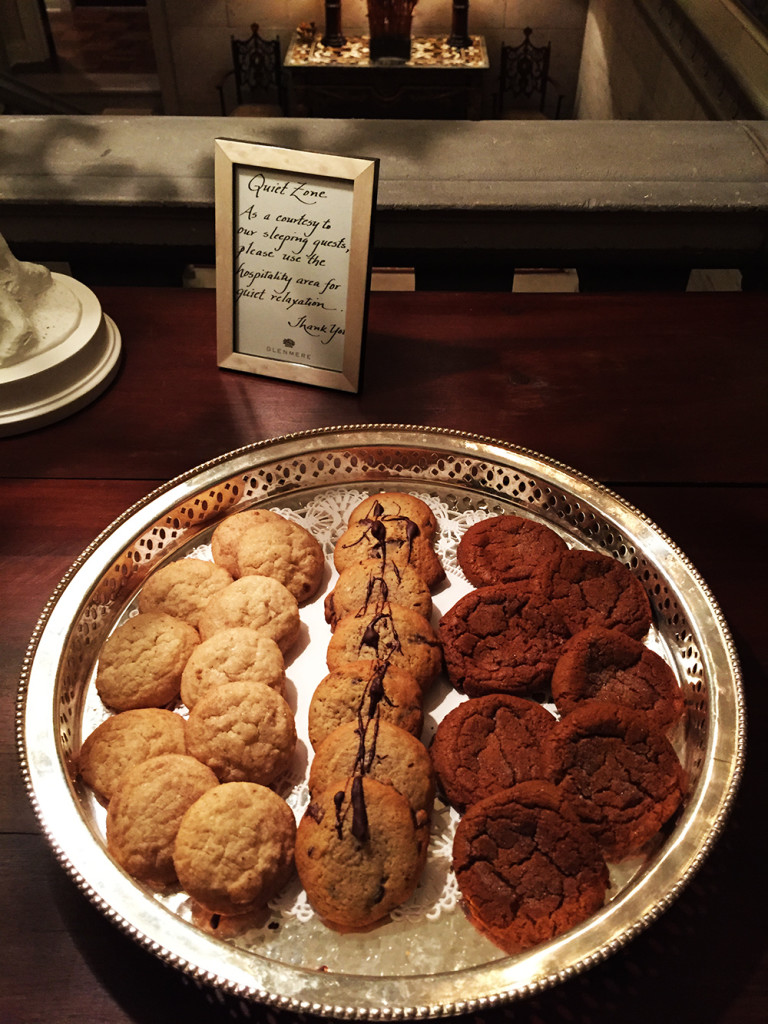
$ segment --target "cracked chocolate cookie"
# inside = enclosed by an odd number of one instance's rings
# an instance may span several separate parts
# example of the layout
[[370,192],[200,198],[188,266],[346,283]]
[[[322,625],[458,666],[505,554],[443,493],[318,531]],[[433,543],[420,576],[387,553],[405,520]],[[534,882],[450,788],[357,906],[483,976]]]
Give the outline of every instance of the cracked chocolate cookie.
[[535,701],[503,694],[492,694],[464,701],[446,715],[438,725],[430,747],[430,751],[440,789],[448,802],[462,813],[470,804],[523,781],[545,778],[544,740],[557,720],[548,710]]
[[547,563],[541,587],[553,608],[561,617],[572,635],[591,626],[619,629],[637,639],[644,638],[651,624],[651,611],[649,599],[642,584],[626,565],[603,553],[589,550],[569,549]]
[[565,541],[553,530],[541,523],[515,515],[508,514],[491,517],[474,524],[463,533],[457,548],[457,561],[470,583],[477,587],[535,579],[541,571],[544,563],[567,548]]
[[541,595],[529,592],[515,584],[500,584],[474,590],[460,599],[441,619],[438,629],[450,682],[458,690],[470,696],[480,696],[494,691],[527,696],[548,687],[562,645],[570,634],[553,608]]
[[617,704],[594,700],[585,703],[561,719],[551,731],[547,745],[548,774],[571,804],[579,819],[600,845],[609,860],[620,860],[636,852],[651,840],[680,807],[686,786],[685,773],[673,748],[663,733],[652,726],[643,714]]
[[565,798],[549,783],[531,780],[472,804],[457,826],[453,848],[453,869],[465,904],[475,927],[503,950],[513,955],[551,939],[578,925],[603,905],[608,884],[608,869],[598,844],[574,816]]
[[565,644],[552,676],[552,696],[560,714],[565,716],[586,700],[595,699],[622,704],[644,713],[656,728],[667,730],[676,724],[683,716],[685,704],[683,695],[672,668],[660,655],[620,630],[591,627],[576,634]]

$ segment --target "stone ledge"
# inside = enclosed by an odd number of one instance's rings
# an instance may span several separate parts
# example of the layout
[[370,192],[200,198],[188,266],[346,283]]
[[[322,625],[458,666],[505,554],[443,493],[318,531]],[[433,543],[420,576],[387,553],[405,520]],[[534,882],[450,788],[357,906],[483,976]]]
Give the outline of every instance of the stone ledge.
[[694,252],[703,266],[736,266],[735,259],[765,264],[768,251],[768,125],[764,122],[663,122],[525,121],[441,122],[151,117],[0,117],[0,230],[9,241],[174,246],[214,244],[214,138],[227,137],[312,151],[381,158],[375,229],[376,245],[386,249],[502,250],[536,259],[536,265],[571,265],[567,253],[644,253],[689,259]]

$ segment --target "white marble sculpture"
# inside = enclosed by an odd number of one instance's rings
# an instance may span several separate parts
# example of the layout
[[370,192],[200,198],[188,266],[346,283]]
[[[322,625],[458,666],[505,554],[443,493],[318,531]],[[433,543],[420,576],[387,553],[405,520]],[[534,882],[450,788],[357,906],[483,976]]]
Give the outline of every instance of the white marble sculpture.
[[51,348],[70,336],[79,323],[81,312],[80,302],[70,289],[55,279],[47,268],[41,265],[17,260],[13,255],[5,239],[0,234],[0,368],[13,365]]

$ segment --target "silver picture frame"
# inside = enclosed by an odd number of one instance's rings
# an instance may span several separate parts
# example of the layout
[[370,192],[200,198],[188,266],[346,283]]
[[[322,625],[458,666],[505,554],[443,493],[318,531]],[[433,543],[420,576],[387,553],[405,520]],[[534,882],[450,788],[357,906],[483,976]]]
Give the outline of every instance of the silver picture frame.
[[308,152],[221,138],[215,140],[216,278],[217,304],[217,360],[220,368],[261,375],[350,392],[360,391],[368,302],[372,224],[378,177],[378,160]]

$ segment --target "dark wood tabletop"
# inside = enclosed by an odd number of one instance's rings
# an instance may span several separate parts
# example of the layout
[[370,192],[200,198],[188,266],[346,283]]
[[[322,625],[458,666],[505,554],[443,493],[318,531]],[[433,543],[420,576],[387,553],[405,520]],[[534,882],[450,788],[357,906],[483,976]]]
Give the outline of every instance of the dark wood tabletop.
[[608,1022],[690,1021],[699,1024],[760,1024],[768,1018],[768,933],[765,927],[763,836],[768,776],[768,631],[765,627],[766,536],[768,532],[766,428],[768,296],[743,293],[567,295],[373,293],[361,392],[355,395],[221,370],[216,367],[214,294],[204,290],[104,288],[97,295],[123,337],[123,361],[115,382],[94,403],[56,424],[0,440],[0,701],[0,821],[1,1019],[5,1024],[207,1022],[292,1018],[288,1011],[270,1010],[209,991],[157,959],[106,919],[68,877],[41,834],[20,776],[13,724],[25,651],[46,601],[78,554],[123,511],[163,482],[207,460],[254,441],[303,430],[344,424],[395,423],[463,430],[541,452],[611,487],[649,517],[685,552],[711,588],[728,622],[741,660],[748,713],[748,763],[726,828],[699,870],[662,916],[602,963],[527,999],[474,1016],[484,1020]]

